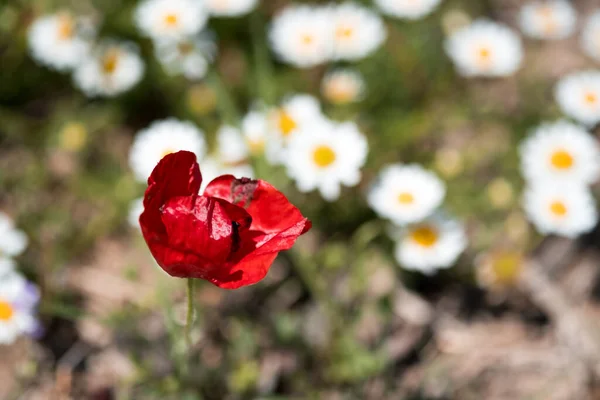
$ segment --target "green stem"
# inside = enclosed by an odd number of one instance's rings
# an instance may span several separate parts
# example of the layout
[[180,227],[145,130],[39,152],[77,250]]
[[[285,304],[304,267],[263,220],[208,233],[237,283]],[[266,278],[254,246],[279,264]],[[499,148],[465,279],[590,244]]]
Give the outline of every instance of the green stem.
[[250,26],[253,51],[254,64],[256,76],[256,85],[259,96],[266,105],[273,105],[275,98],[275,86],[272,81],[273,73],[273,66],[270,57],[268,48],[265,39],[264,22],[260,10],[256,10],[251,16],[250,21]]
[[217,106],[223,120],[231,124],[236,125],[240,122],[240,116],[238,112],[236,104],[221,77],[216,69],[212,69],[207,76],[207,80],[211,85],[217,96]]
[[193,293],[194,287],[194,278],[187,278],[187,313],[185,329],[185,338],[188,348],[190,348],[192,344],[191,337],[190,333],[193,322],[194,314]]

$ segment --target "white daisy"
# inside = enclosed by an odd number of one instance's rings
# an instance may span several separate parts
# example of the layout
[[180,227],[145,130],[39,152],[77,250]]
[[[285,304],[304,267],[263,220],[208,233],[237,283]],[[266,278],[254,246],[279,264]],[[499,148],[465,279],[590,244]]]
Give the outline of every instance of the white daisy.
[[348,69],[337,69],[325,75],[321,83],[321,91],[323,96],[330,102],[336,104],[345,104],[359,101],[363,97],[365,89],[365,83],[363,78],[357,71]]
[[208,16],[202,1],[192,0],[146,0],[139,4],[135,11],[134,18],[137,26],[145,35],[154,39],[178,39],[196,34],[205,26]]
[[524,208],[529,219],[541,234],[555,234],[572,238],[592,230],[597,222],[598,216],[594,200],[590,192],[585,186],[576,184],[554,184],[546,182],[529,186],[525,192],[524,201]]
[[310,67],[323,63],[331,57],[333,48],[333,27],[329,13],[326,9],[302,5],[289,6],[273,18],[269,33],[269,37],[272,49],[282,61],[298,67]]
[[157,164],[165,155],[182,150],[194,152],[199,160],[205,155],[206,147],[204,133],[192,123],[187,121],[180,121],[171,117],[170,119],[155,121],[148,127],[137,133],[129,154],[129,164],[134,173],[135,177],[141,182],[145,182]]
[[6,214],[0,211],[0,257],[12,257],[20,255],[25,249],[27,247],[28,241],[27,235],[22,231],[16,228],[12,219]]
[[574,31],[577,20],[576,11],[568,1],[562,0],[549,0],[545,1],[535,1],[525,4],[521,9],[519,16],[519,21],[521,29],[527,36],[538,39],[562,39],[571,35]]
[[543,180],[549,180],[553,182],[559,181],[586,184],[590,184],[597,180],[600,174],[600,145],[583,127],[566,121],[561,121],[554,123],[540,125],[520,146],[522,172],[526,179],[533,183]]
[[89,42],[81,35],[77,20],[70,13],[64,12],[56,14],[44,16],[35,20],[30,27],[28,33],[28,41],[30,50],[33,58],[37,61],[42,64],[62,71],[71,69],[75,67],[82,61],[89,51]]
[[382,12],[392,17],[415,20],[423,17],[432,12],[439,4],[442,0],[375,0],[375,4],[380,8]]
[[269,128],[269,124],[267,116],[265,112],[254,110],[252,110],[245,115],[241,122],[242,128],[242,132],[245,138],[249,151],[253,154],[261,154],[264,150],[267,136]]
[[144,72],[144,64],[138,52],[138,48],[135,44],[128,42],[111,42],[102,43],[91,56],[78,66],[74,73],[74,79],[75,85],[81,89],[86,95],[91,97],[98,96],[115,96],[130,89],[139,82]]
[[223,163],[233,165],[238,164],[246,160],[249,154],[249,150],[246,142],[239,129],[228,125],[224,125],[218,130],[216,140],[217,138],[217,147],[216,151],[219,156],[219,160]]
[[432,214],[442,203],[446,192],[444,182],[437,177],[433,172],[428,171],[416,164],[405,165],[401,164],[394,164],[382,169],[378,180],[369,191],[367,200],[370,205],[380,216],[387,218],[400,225],[417,222],[422,220]]
[[204,158],[200,163],[200,168],[202,176],[202,183],[200,189],[200,193],[203,193],[207,185],[214,179],[222,175],[232,175],[237,178],[254,178],[254,172],[252,166],[249,164],[244,162],[236,164],[227,164],[218,159],[218,155],[212,155]]
[[7,274],[15,271],[16,265],[15,261],[8,257],[0,256],[0,279],[5,275]]
[[34,334],[38,324],[34,315],[35,308],[39,300],[39,292],[36,286],[26,281],[22,276],[15,272],[3,275],[0,280],[0,344],[11,344],[20,336],[24,334]]
[[130,204],[129,211],[127,220],[131,227],[138,229],[140,229],[139,218],[142,213],[144,209],[143,200],[143,196],[134,200]]
[[283,101],[280,107],[272,110],[268,113],[268,137],[266,145],[266,157],[269,162],[273,164],[280,163],[287,142],[300,130],[306,125],[325,120],[321,112],[320,105],[317,99],[309,95],[294,95]]
[[403,269],[415,270],[428,275],[434,274],[439,269],[451,267],[467,245],[467,238],[463,226],[457,221],[448,217],[437,214],[428,219],[404,229],[399,240],[396,245],[395,252],[396,259]]
[[586,21],[582,31],[581,42],[582,47],[585,53],[589,56],[593,58],[597,61],[600,61],[600,10],[597,10],[588,17]]
[[331,201],[338,199],[341,190],[340,185],[351,186],[357,185],[361,178],[360,168],[365,164],[368,148],[367,140],[355,124],[350,122],[338,124],[331,122],[322,121],[306,125],[290,139],[285,155],[284,162],[289,176],[296,181],[297,186],[300,191],[307,192],[318,188],[324,200]]
[[213,35],[206,32],[194,38],[185,38],[178,40],[157,40],[155,43],[155,52],[158,59],[168,73],[173,75],[182,74],[188,79],[195,80],[203,78],[206,74],[208,70],[209,64],[213,59],[216,51],[216,46]]
[[506,26],[487,20],[479,19],[467,26],[457,30],[446,39],[445,46],[446,52],[452,60],[460,74],[468,77],[477,76],[499,77],[512,75],[519,67],[523,56],[522,44],[517,34]]
[[332,13],[334,28],[334,40],[333,59],[340,60],[349,60],[354,61],[365,57],[376,50],[382,44],[386,37],[386,31],[381,17],[369,9],[354,3],[349,2],[338,5],[333,8]]
[[258,1],[259,0],[204,0],[205,5],[211,15],[225,17],[231,17],[240,16],[248,13],[254,9]]
[[588,126],[592,126],[600,122],[600,71],[586,71],[575,73],[562,78],[557,84],[555,88],[555,98],[564,113],[578,121]]

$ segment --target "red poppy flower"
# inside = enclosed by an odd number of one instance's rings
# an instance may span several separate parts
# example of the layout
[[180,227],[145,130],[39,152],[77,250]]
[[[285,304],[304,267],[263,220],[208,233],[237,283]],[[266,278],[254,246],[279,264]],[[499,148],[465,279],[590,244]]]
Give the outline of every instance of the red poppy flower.
[[139,218],[143,235],[156,261],[169,274],[176,277],[205,279],[222,288],[233,289],[258,282],[265,276],[279,251],[291,248],[298,236],[309,230],[312,225],[285,196],[263,180],[237,179],[230,175],[221,176],[209,183],[203,195],[198,195],[202,179],[194,152],[180,151],[164,157],[155,168],[148,180],[148,186],[144,199],[144,211]]

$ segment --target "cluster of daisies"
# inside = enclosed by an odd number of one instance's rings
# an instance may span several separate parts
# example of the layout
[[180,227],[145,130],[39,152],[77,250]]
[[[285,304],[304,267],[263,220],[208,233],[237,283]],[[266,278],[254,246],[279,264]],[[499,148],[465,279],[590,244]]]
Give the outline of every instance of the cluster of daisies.
[[24,232],[16,228],[13,221],[7,214],[0,212],[0,345],[13,343],[18,337],[24,334],[34,335],[40,331],[36,316],[36,310],[40,295],[37,287],[25,279],[16,269],[14,258],[24,251],[28,243],[28,239]]

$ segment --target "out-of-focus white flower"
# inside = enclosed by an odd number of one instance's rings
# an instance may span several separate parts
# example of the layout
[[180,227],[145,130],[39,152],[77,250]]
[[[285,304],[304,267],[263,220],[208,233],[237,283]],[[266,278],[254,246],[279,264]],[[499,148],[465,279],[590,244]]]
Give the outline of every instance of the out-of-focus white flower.
[[432,12],[439,4],[442,0],[375,0],[375,4],[380,8],[382,12],[392,17],[398,18],[415,20],[423,17]]
[[475,270],[477,281],[479,285],[492,291],[500,291],[508,289],[516,285],[523,270],[525,265],[524,257],[521,253],[513,250],[494,250],[478,255],[475,260],[476,269]]
[[365,83],[363,78],[357,71],[348,69],[337,69],[325,75],[321,83],[321,91],[325,99],[334,104],[345,104],[359,101],[363,97],[365,90]]
[[478,19],[471,24],[456,31],[445,41],[445,50],[455,65],[459,73],[467,77],[480,76],[500,77],[512,75],[520,66],[523,55],[522,45],[518,35],[506,26],[488,20]]
[[280,107],[270,111],[268,115],[268,136],[266,146],[266,157],[269,162],[273,164],[280,163],[287,143],[294,135],[306,125],[325,120],[321,112],[320,105],[317,99],[309,95],[294,95],[283,101]]
[[444,183],[433,173],[415,164],[404,165],[400,164],[393,164],[383,169],[377,181],[370,190],[368,194],[368,204],[381,216],[387,218],[399,225],[417,222],[431,215],[442,204],[446,191]]
[[382,44],[386,37],[386,32],[384,24],[381,17],[368,8],[359,5],[354,3],[348,2],[333,7],[331,11],[333,19],[334,29],[334,41],[333,58],[339,60],[357,60],[365,57],[376,50]]
[[204,0],[205,5],[211,15],[223,17],[231,17],[240,16],[248,13],[254,9],[257,3],[257,0]]
[[268,119],[266,113],[256,110],[252,110],[246,114],[242,120],[242,132],[245,138],[249,151],[253,154],[260,154],[264,151],[269,127]]
[[138,229],[140,228],[139,218],[142,213],[144,209],[143,200],[143,196],[134,200],[130,204],[129,211],[127,220],[131,227]]
[[597,61],[600,61],[600,10],[597,10],[588,17],[583,28],[581,38],[581,44],[584,52],[589,56],[593,58]]
[[600,122],[600,71],[585,71],[583,72],[575,73],[562,78],[557,84],[555,88],[555,98],[564,113],[585,125],[592,126]]
[[533,38],[540,39],[562,39],[567,37],[573,33],[577,20],[576,12],[570,2],[563,0],[551,0],[547,1],[533,1],[524,5],[521,9],[519,17],[520,27],[524,34]]
[[310,67],[323,63],[331,57],[333,48],[333,31],[334,27],[331,20],[329,11],[322,8],[303,5],[296,5],[288,7],[274,17],[269,33],[269,37],[272,49],[282,61],[298,67]]
[[244,138],[239,129],[228,125],[224,125],[218,130],[216,140],[217,138],[217,153],[221,162],[225,164],[234,165],[243,162],[248,158],[249,152],[248,147]]
[[180,74],[184,75],[187,79],[194,80],[203,78],[207,73],[209,64],[213,59],[217,48],[212,34],[205,32],[204,34],[191,38],[185,38],[177,40],[159,40],[155,41],[155,52],[158,59],[168,73],[174,75]]
[[299,191],[306,192],[318,189],[325,200],[332,201],[338,198],[341,190],[340,185],[351,186],[357,185],[361,178],[360,168],[365,164],[368,148],[367,140],[355,124],[350,122],[338,124],[332,122],[323,121],[307,124],[290,139],[285,153],[284,162],[289,176],[296,181]]
[[0,280],[2,276],[15,270],[16,265],[15,261],[8,257],[0,256]]
[[600,172],[600,145],[583,127],[566,121],[560,121],[552,124],[542,124],[523,142],[520,148],[522,173],[529,182],[534,183],[545,180],[552,182],[567,182],[585,184],[590,184],[598,179]]
[[550,182],[544,182],[530,185],[525,192],[524,201],[524,208],[529,219],[541,234],[555,234],[572,238],[592,230],[598,220],[598,216],[593,197],[586,186],[578,184],[558,184]]
[[135,138],[129,154],[129,163],[137,180],[141,182],[145,182],[155,167],[162,158],[168,154],[182,150],[186,150],[195,153],[199,162],[205,154],[206,148],[204,133],[192,123],[188,121],[180,121],[171,117],[170,119],[155,121],[148,127],[138,132]]
[[62,71],[69,70],[77,66],[85,57],[89,51],[89,42],[82,35],[77,21],[74,16],[66,12],[41,17],[35,20],[30,27],[28,33],[28,41],[30,50],[33,58],[38,62],[49,67]]
[[237,164],[226,164],[221,161],[218,154],[214,154],[204,158],[200,163],[200,167],[202,175],[202,183],[200,189],[200,193],[203,193],[207,185],[214,179],[222,175],[232,175],[236,178],[254,178],[254,172],[252,166],[244,161]]
[[208,16],[202,1],[192,0],[146,0],[139,4],[135,11],[134,18],[137,26],[145,35],[154,39],[178,39],[196,34],[205,26]]
[[415,270],[428,275],[434,274],[437,270],[451,267],[467,245],[467,238],[463,226],[457,220],[437,214],[417,224],[409,226],[402,230],[401,236],[396,245],[395,252],[396,259],[403,269]]
[[36,286],[30,283],[24,278],[16,272],[11,272],[0,276],[0,344],[11,344],[20,336],[24,334],[34,334],[38,326],[38,323],[35,317],[35,308],[39,300],[39,291]]
[[78,66],[74,72],[74,83],[78,87],[88,96],[92,97],[97,96],[115,96],[130,89],[140,81],[144,72],[144,64],[138,52],[138,48],[135,44],[128,42],[115,42],[111,41],[100,44],[96,50],[85,60]]
[[6,214],[0,211],[0,257],[12,257],[20,255],[25,249],[27,247],[28,241],[27,235],[22,231],[16,228],[12,219]]

